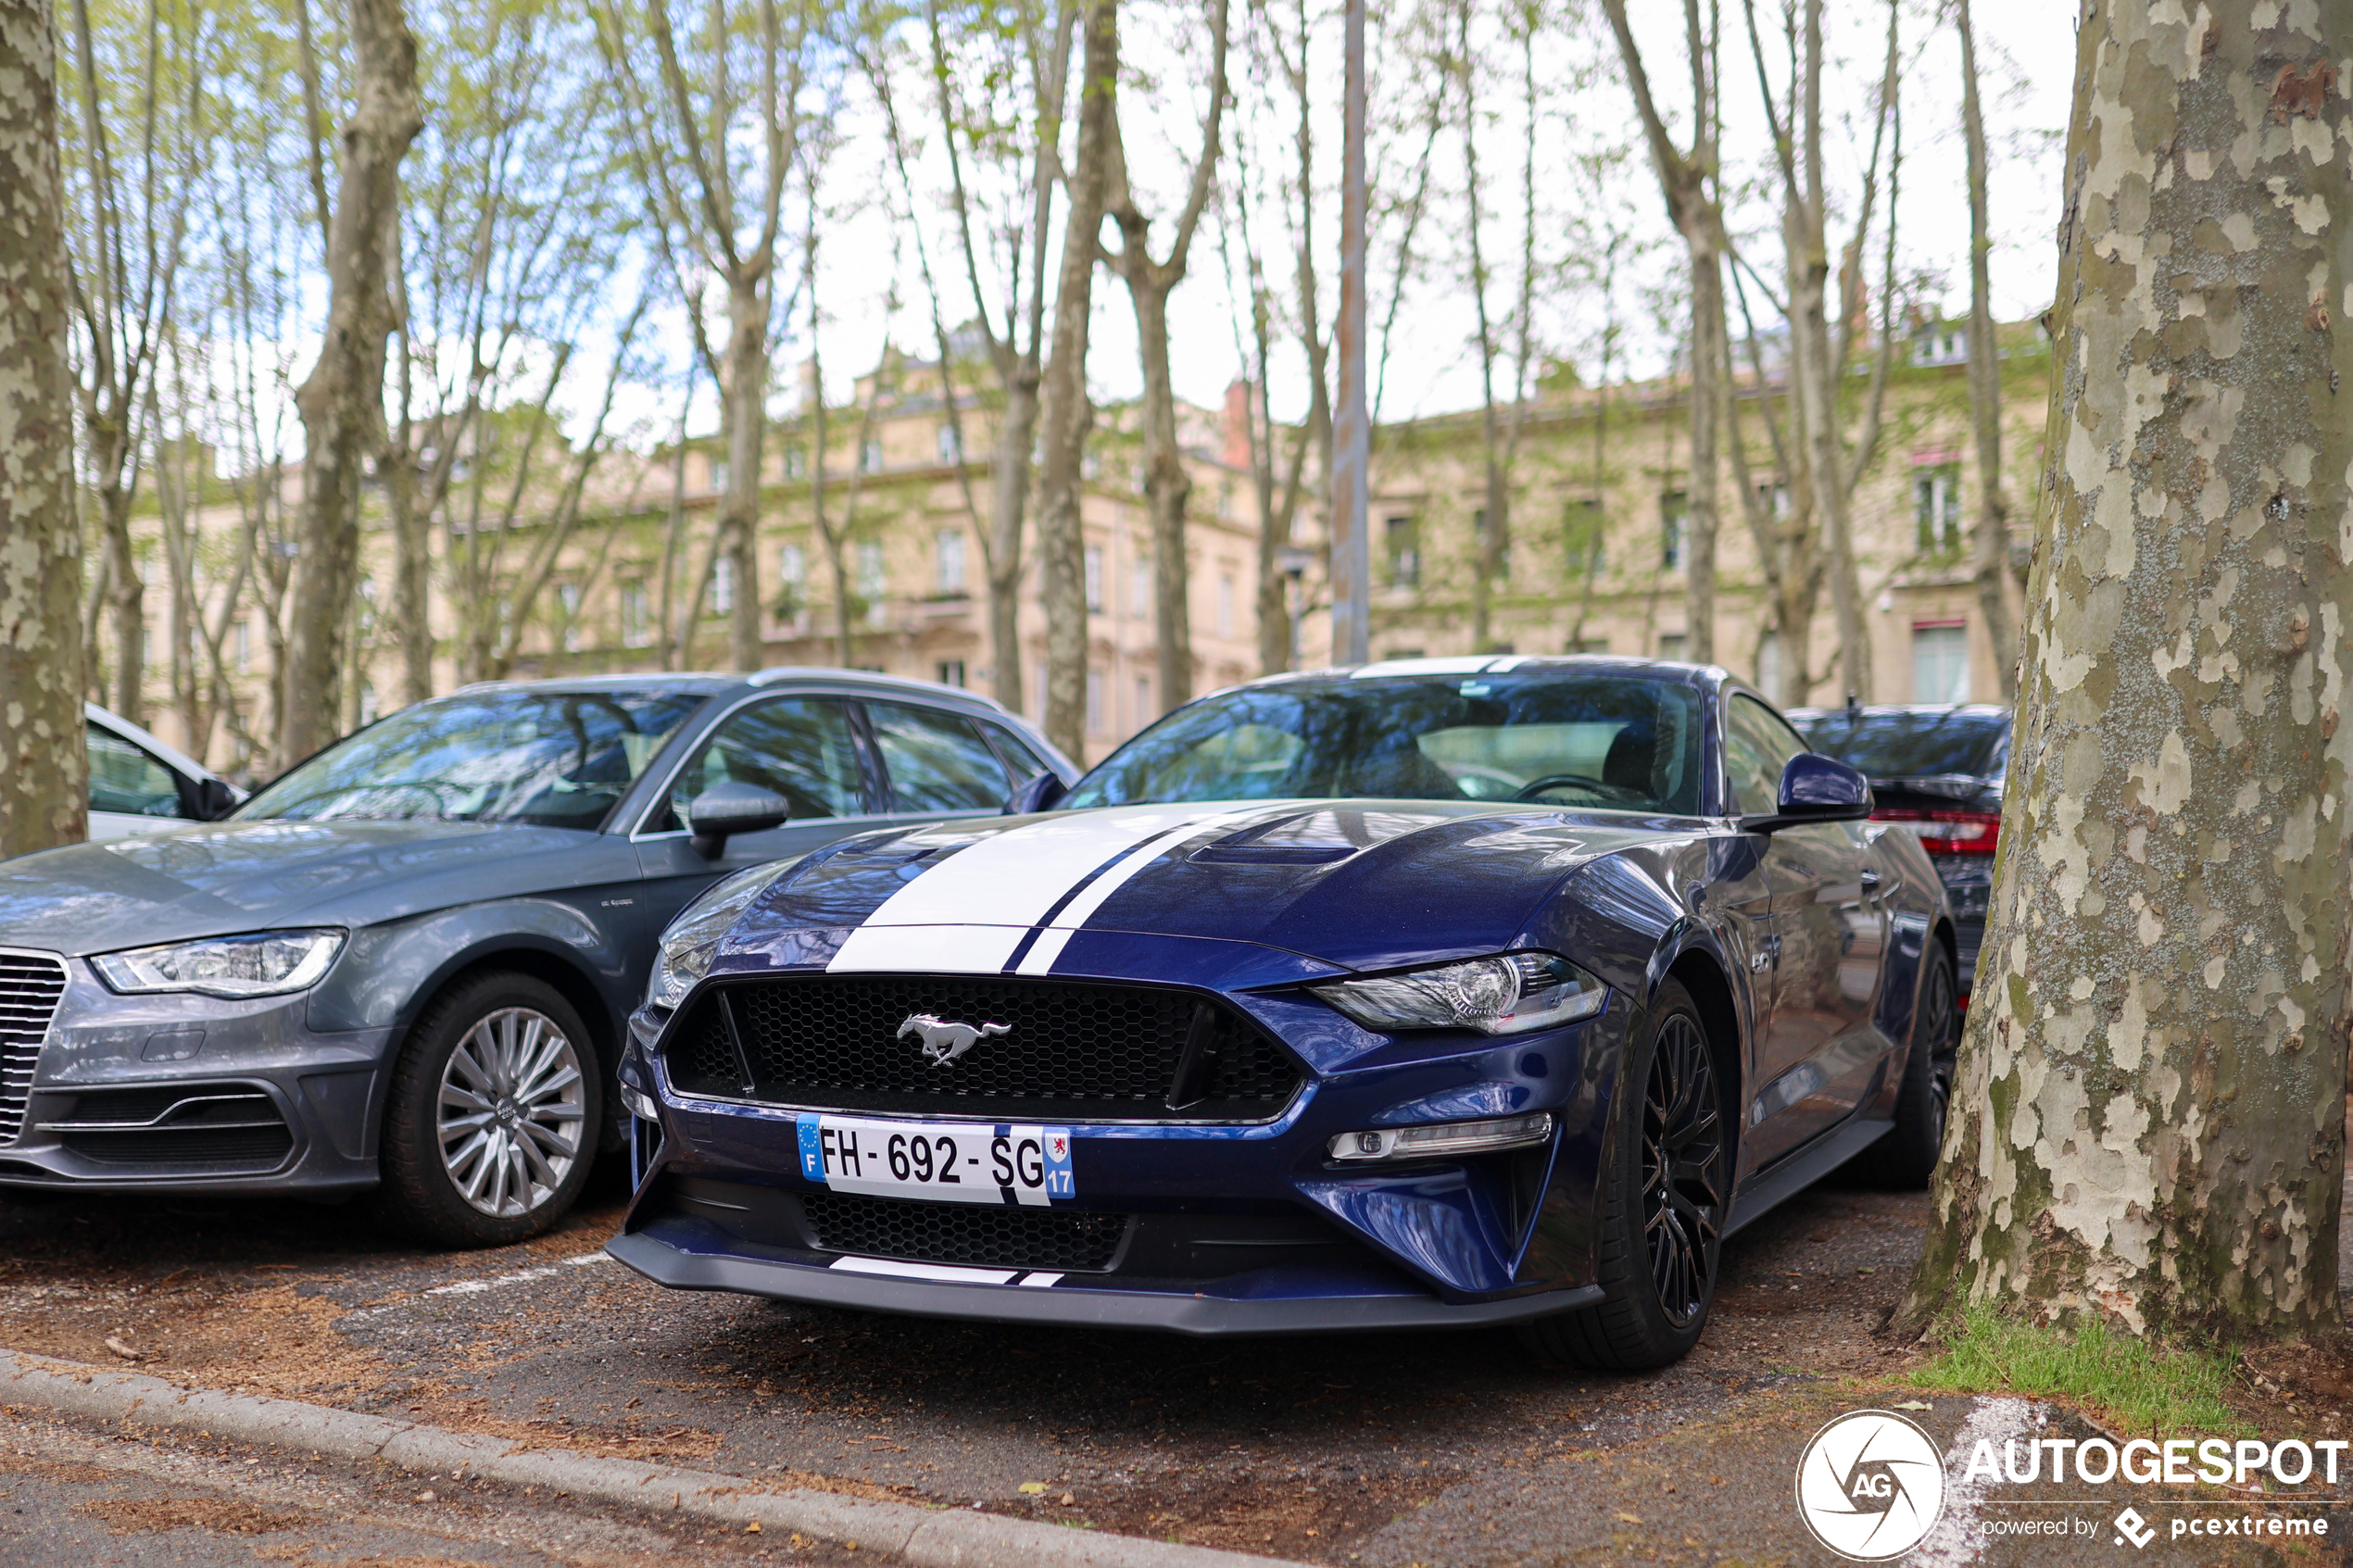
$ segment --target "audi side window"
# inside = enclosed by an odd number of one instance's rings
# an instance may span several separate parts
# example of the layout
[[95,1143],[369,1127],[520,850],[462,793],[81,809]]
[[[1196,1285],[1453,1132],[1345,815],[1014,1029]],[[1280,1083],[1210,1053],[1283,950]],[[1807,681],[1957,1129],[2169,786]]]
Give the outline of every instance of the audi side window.
[[836,700],[805,698],[771,701],[743,710],[725,720],[672,784],[668,810],[655,828],[674,831],[685,823],[691,803],[709,788],[723,782],[743,782],[772,792],[786,800],[791,821],[854,816],[863,811],[860,768],[847,706]]
[[1013,785],[1004,767],[972,721],[959,715],[893,702],[870,701],[866,705],[868,722],[888,777],[895,809],[901,811],[998,810]]
[[1777,809],[1780,780],[1789,760],[1807,748],[1794,730],[1757,701],[1735,693],[1726,706],[1726,734],[1728,770],[1741,812],[1766,815]]
[[89,803],[91,810],[162,818],[182,818],[183,809],[176,776],[158,760],[136,745],[93,724],[86,727]]

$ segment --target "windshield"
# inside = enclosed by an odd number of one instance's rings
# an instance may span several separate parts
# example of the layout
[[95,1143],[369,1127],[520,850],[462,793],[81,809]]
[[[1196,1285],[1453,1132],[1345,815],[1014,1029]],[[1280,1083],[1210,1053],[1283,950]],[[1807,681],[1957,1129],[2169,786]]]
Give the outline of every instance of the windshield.
[[343,741],[271,784],[235,814],[237,820],[429,820],[509,822],[595,830],[670,736],[706,699],[698,694],[504,690],[454,696],[401,711]]
[[1834,709],[1791,717],[1816,751],[1845,762],[1874,778],[1929,777],[1942,775],[1999,776],[2004,761],[2001,755],[2011,723],[2007,712],[1941,708],[1937,709]]
[[1074,788],[1067,807],[1296,797],[1362,797],[1541,802],[1590,808],[1693,814],[1699,809],[1701,709],[1697,691],[1680,683],[1625,676],[1538,671],[1523,674],[1381,677],[1243,687],[1181,709],[1116,750]]

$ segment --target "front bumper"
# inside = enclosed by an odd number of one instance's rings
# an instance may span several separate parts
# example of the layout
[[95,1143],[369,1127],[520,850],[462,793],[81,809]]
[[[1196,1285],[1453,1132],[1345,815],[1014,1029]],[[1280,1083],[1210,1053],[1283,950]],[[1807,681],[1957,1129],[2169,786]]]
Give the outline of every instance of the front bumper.
[[375,1131],[390,1029],[320,1034],[308,1028],[308,993],[235,1002],[184,993],[121,997],[103,986],[82,960],[66,958],[67,985],[39,1051],[16,1136],[0,1143],[0,1185],[125,1191],[168,1189],[212,1193],[296,1192],[321,1196],[372,1187],[378,1179]]
[[[965,1240],[962,1253],[847,1238],[835,1190],[802,1171],[799,1107],[683,1096],[670,1084],[662,1053],[668,1015],[638,1013],[620,1073],[661,1118],[636,1123],[638,1192],[610,1254],[661,1284],[921,1315],[1162,1329],[1201,1336],[1499,1324],[1547,1315],[1599,1299],[1592,1274],[1593,1200],[1614,1062],[1629,1022],[1624,1006],[1564,1029],[1510,1037],[1369,1035],[1317,1003],[1281,995],[1225,993],[1312,1066],[1302,1087],[1274,1121],[1245,1124],[1051,1119],[1070,1135],[1076,1197],[1050,1210],[1120,1228],[1117,1247],[1086,1261],[1034,1261]],[[1554,1139],[1541,1148],[1387,1165],[1338,1163],[1326,1151],[1336,1134],[1542,1110],[1554,1117]],[[970,1215],[1002,1210],[891,1197],[858,1200],[925,1213],[956,1231]],[[892,1119],[982,1126],[999,1118],[959,1117],[946,1110]]]

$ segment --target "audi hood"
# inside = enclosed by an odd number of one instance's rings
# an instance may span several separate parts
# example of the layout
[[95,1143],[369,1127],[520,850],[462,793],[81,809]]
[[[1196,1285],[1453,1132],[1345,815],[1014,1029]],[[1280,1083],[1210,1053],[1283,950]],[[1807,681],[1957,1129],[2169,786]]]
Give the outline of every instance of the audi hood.
[[424,821],[269,821],[212,825],[46,851],[0,864],[0,945],[80,954],[299,924],[371,924],[454,905],[545,892],[634,874],[634,857],[624,840],[559,828]]
[[[1077,934],[1124,934],[1252,944],[1346,970],[1376,969],[1497,950],[1519,935],[1559,882],[1600,855],[1701,830],[1692,820],[1464,803],[1409,801],[1290,801],[1111,807],[862,835],[814,854],[777,881],[732,931],[713,972],[753,972],[773,969],[1049,973]],[[1432,948],[1432,929],[1448,932],[1454,947]]]

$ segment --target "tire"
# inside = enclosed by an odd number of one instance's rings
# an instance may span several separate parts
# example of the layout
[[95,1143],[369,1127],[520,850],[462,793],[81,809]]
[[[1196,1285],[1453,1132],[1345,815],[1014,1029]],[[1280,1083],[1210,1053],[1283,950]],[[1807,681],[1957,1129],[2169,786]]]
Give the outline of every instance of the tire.
[[550,985],[526,975],[497,971],[464,981],[429,1003],[411,1029],[393,1070],[382,1144],[380,1185],[371,1201],[377,1220],[391,1230],[429,1245],[470,1248],[513,1244],[547,1231],[571,1208],[589,1178],[602,1111],[602,1085],[589,1035],[574,1008]]
[[1855,1170],[1872,1184],[1889,1189],[1914,1190],[1925,1186],[1935,1170],[1945,1128],[1958,1036],[1958,1013],[1953,963],[1940,942],[1930,940],[1904,1071],[1896,1092],[1894,1129],[1856,1159]]
[[1634,1372],[1668,1365],[1687,1354],[1703,1334],[1713,1299],[1730,1185],[1730,1126],[1705,1028],[1688,993],[1670,979],[1661,986],[1652,1015],[1627,1058],[1616,1095],[1616,1124],[1599,1189],[1600,1237],[1596,1279],[1606,1294],[1601,1303],[1522,1324],[1516,1331],[1524,1348],[1544,1362],[1584,1370]]

